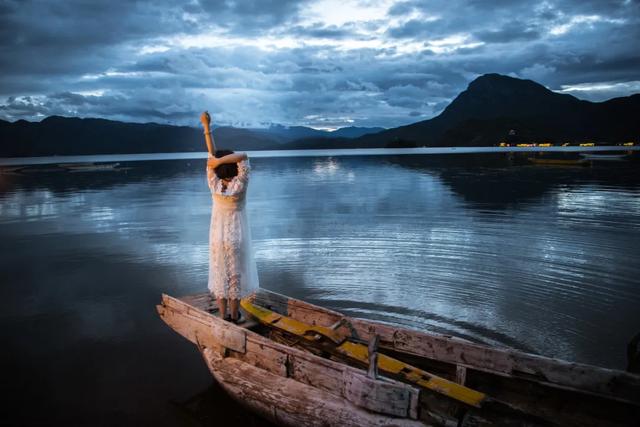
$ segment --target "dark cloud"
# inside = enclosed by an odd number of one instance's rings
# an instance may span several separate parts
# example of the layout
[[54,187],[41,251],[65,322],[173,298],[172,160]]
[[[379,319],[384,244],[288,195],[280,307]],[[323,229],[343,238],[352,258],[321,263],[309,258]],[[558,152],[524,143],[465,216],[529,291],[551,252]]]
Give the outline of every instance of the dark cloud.
[[635,46],[640,38],[640,2],[559,0],[540,3],[517,0],[463,0],[399,1],[387,7],[379,0],[332,1],[220,0],[60,1],[8,1],[0,2],[0,119],[38,119],[51,114],[89,116],[134,121],[151,121],[197,125],[198,112],[207,107],[220,124],[279,123],[332,127],[352,125],[397,126],[430,117],[440,112],[473,78],[492,71],[535,80],[551,88],[592,100],[628,94],[640,87],[640,55]]
[[428,34],[430,29],[437,27],[431,22],[427,22],[423,20],[416,19],[412,19],[400,25],[390,28],[387,32],[388,35],[395,38],[413,38],[422,37]]
[[540,38],[540,33],[536,30],[529,27],[524,22],[513,21],[515,22],[510,22],[503,27],[497,30],[484,30],[477,33],[475,35],[478,40],[489,43],[507,43],[515,41],[525,41],[534,40]]
[[[258,34],[268,29],[292,23],[297,15],[300,9],[305,7],[308,1],[299,0],[198,0],[201,9],[207,16],[207,21],[242,34]],[[190,9],[198,11],[193,5]]]
[[359,38],[369,38],[359,33],[357,28],[354,24],[349,25],[349,24],[340,26],[334,25],[323,25],[319,23],[316,23],[311,25],[305,26],[296,25],[286,29],[283,34],[324,39],[343,39],[348,37]]
[[412,12],[415,8],[414,2],[410,1],[400,1],[391,6],[388,12],[388,15],[393,16],[403,16],[408,14]]

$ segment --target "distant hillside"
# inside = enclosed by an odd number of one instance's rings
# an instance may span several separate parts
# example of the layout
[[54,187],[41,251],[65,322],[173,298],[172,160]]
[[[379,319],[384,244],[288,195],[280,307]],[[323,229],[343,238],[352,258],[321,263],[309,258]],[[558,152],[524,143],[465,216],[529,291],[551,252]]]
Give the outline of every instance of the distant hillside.
[[[490,146],[506,140],[513,142],[608,142],[613,143],[637,140],[640,136],[640,94],[597,103],[580,100],[570,95],[556,93],[535,82],[496,74],[487,74],[476,79],[437,117],[409,125],[385,130],[352,139],[332,138],[303,138],[284,144],[283,148],[293,149],[316,148],[368,148],[434,146]],[[516,130],[515,135],[508,136],[511,129]]]
[[[99,119],[86,119],[51,116],[39,122],[30,122],[22,120],[12,123],[0,120],[0,157],[97,154],[125,153],[176,152],[205,151],[202,130],[184,126],[174,126],[151,123],[144,124],[128,123]],[[275,144],[273,140],[243,129],[221,127],[214,130],[214,134],[222,148],[227,141],[240,141],[234,148],[248,150],[268,144]]]
[[273,125],[268,128],[262,129],[251,128],[251,131],[271,138],[275,138],[279,141],[285,143],[298,140],[307,139],[338,138],[356,138],[365,135],[379,132],[385,130],[385,128],[377,127],[353,127],[355,126],[341,128],[334,131],[319,130],[302,126],[293,126]]
[[349,143],[360,146],[388,146],[392,145],[421,146],[471,146],[494,145],[506,137],[510,129],[514,129],[521,139],[529,141],[596,141],[619,142],[631,139],[637,139],[640,134],[640,94],[597,103],[580,100],[570,95],[556,93],[535,82],[496,74],[487,74],[476,79],[446,107],[444,111],[435,118],[361,137]]
[[370,128],[364,127],[356,127],[352,126],[338,129],[334,131],[330,132],[329,137],[348,138],[356,138],[361,136],[380,132],[386,129],[385,128],[379,127],[374,127]]
[[[580,100],[570,95],[555,93],[537,83],[496,74],[487,74],[476,79],[435,118],[392,129],[349,127],[330,132],[299,126],[288,127],[276,125],[263,129],[249,129],[220,127],[213,130],[218,147],[239,150],[307,149],[318,148],[358,148],[436,146],[480,146],[495,145],[506,138],[512,128],[517,133],[509,137],[512,142],[574,142],[591,141],[614,143],[638,139],[640,135],[640,94],[597,103]],[[182,126],[126,123],[100,119],[83,119],[52,116],[39,122],[29,122],[22,120],[12,123],[0,120],[0,157],[87,154],[168,152],[205,151],[201,129]]]
[[[0,157],[13,157],[59,155],[104,154],[117,153],[121,154],[163,152],[196,152],[205,150],[203,134],[201,129],[183,126],[175,126],[150,123],[143,124],[122,122],[100,119],[86,119],[51,116],[39,122],[30,122],[22,120],[11,123],[0,119]],[[213,132],[217,147],[238,150],[269,150],[287,148],[286,144],[298,139],[311,137],[320,138],[332,136],[336,133],[299,126],[295,127],[273,126],[265,129],[248,129],[228,127],[216,127]],[[346,128],[346,133],[358,136],[381,129],[379,128]]]

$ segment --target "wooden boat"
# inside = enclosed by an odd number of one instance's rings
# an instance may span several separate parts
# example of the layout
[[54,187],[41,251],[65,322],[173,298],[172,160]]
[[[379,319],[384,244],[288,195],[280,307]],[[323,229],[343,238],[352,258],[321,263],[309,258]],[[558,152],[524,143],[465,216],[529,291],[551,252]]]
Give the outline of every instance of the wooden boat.
[[585,159],[569,159],[547,158],[528,158],[528,161],[534,164],[539,165],[562,166],[589,166],[589,161]]
[[593,161],[623,161],[629,159],[630,156],[626,153],[622,154],[606,154],[584,153],[579,154],[584,160]]
[[66,169],[71,172],[81,172],[104,171],[111,171],[115,170],[121,164],[116,162],[117,163],[80,163],[60,164],[60,166]]
[[0,175],[2,174],[11,175],[15,175],[19,173],[24,167],[25,166],[14,166],[12,167],[0,167]]
[[[288,426],[486,426],[491,425],[528,426],[637,426],[640,419],[640,375],[527,354],[504,348],[495,348],[452,337],[415,331],[367,320],[347,317],[337,312],[261,289],[241,303],[250,320],[238,326],[217,317],[215,303],[208,293],[176,298],[164,294],[157,308],[162,319],[172,328],[197,346],[213,376],[230,395],[246,406],[278,424]],[[352,352],[340,352],[344,346]]]

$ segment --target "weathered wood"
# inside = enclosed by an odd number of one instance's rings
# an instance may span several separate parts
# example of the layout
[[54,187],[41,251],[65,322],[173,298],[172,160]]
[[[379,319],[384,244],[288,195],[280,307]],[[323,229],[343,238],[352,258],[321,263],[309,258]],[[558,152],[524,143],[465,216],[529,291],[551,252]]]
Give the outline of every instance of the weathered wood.
[[[521,378],[577,391],[598,394],[635,403],[640,403],[640,376],[628,374],[624,372],[547,358],[506,349],[493,348],[460,340],[450,337],[400,329],[376,323],[375,330],[381,337],[381,348],[387,344],[390,348],[407,353],[507,376]],[[352,318],[352,323],[363,339],[367,339],[372,322]]]
[[411,398],[406,389],[401,387],[395,387],[380,381],[371,381],[368,376],[358,373],[345,371],[345,388],[344,395],[346,399],[356,405],[370,410],[374,412],[388,414],[400,417],[407,417],[411,411],[410,405],[412,404]]
[[[354,365],[366,367],[369,363],[369,352],[367,346],[344,338],[340,339],[330,336],[335,333],[330,327],[313,326],[255,305],[247,301],[242,301],[241,306],[250,314],[254,316],[263,324],[287,333],[294,337],[298,337],[305,341],[307,346],[315,345],[335,357],[346,360]],[[386,374],[400,379],[411,384],[431,391],[474,407],[480,407],[487,396],[483,393],[460,385],[386,355],[380,355],[378,368]]]
[[640,420],[640,407],[594,394],[582,394],[556,387],[551,387],[524,379],[510,378],[471,369],[467,369],[466,384],[471,387],[480,388],[488,394],[502,401],[509,402],[512,406],[525,412],[552,421],[558,425],[565,427],[601,427],[626,426],[633,425],[630,420]]
[[[520,378],[555,387],[605,396],[640,405],[640,376],[614,370],[548,358],[507,349],[490,347],[443,335],[403,329],[366,320],[350,318],[331,310],[289,298],[288,312],[291,317],[306,322],[310,319],[315,319],[314,324],[328,327],[343,319],[353,327],[357,338],[366,341],[370,340],[371,330],[380,336],[380,347],[500,375],[508,377]],[[269,300],[283,306],[287,297],[264,290],[260,290],[259,300]]]
[[262,289],[258,289],[257,292],[250,296],[249,299],[256,304],[266,308],[268,308],[283,315],[289,315],[287,310],[289,299],[282,295],[264,290]]
[[195,344],[207,346],[211,345],[212,343],[219,344],[229,349],[242,353],[246,353],[246,331],[236,326],[217,317],[199,310],[195,309],[184,302],[168,296],[163,296],[163,306],[158,306],[158,311],[160,315],[172,328]]
[[[162,299],[162,304],[175,310],[183,312],[193,317],[198,318],[205,322],[209,322],[209,321],[213,316],[209,313],[190,304],[180,299],[169,296],[170,295],[163,294]],[[222,321],[218,316],[216,317]]]
[[233,358],[220,358],[212,350],[204,349],[203,356],[212,374],[227,391],[242,404],[247,406],[279,425],[295,427],[305,426],[320,427],[342,426],[347,427],[373,426],[424,427],[423,423],[413,420],[385,416],[369,412],[330,393],[301,383],[292,379],[278,376]]
[[456,369],[456,377],[455,381],[459,384],[464,385],[466,381],[466,367],[457,364]]
[[199,293],[200,294],[189,295],[178,298],[180,300],[192,306],[202,310],[211,313],[219,311],[215,300],[209,292]]
[[[198,312],[183,301],[168,296],[162,300],[167,305],[157,306],[162,319],[179,333],[202,348],[212,347],[225,357],[231,356],[269,372],[283,377],[288,376],[300,382],[331,393],[346,400],[357,399],[357,404],[372,411],[395,416],[410,417],[417,418],[418,406],[418,390],[406,384],[392,380],[375,380],[368,378],[353,381],[352,377],[362,377],[362,371],[331,360],[321,358],[306,352],[279,344],[250,331],[246,331],[239,326],[224,321],[208,313]],[[363,390],[374,390],[377,392],[358,393],[350,383],[363,384]],[[224,350],[228,348],[237,351],[237,354],[229,354]],[[383,405],[379,400],[378,395],[384,395],[386,399]],[[241,342],[234,337],[243,337]]]
[[246,354],[237,357],[241,360],[252,365],[265,370],[269,372],[283,377],[287,377],[288,371],[288,357],[287,353],[279,349],[268,346],[251,336],[247,340]]
[[[352,335],[364,343],[378,335],[380,350],[391,350],[428,366],[433,364],[449,378],[503,400],[528,413],[538,415],[563,426],[620,426],[633,425],[630,420],[640,420],[640,376],[584,365],[575,364],[498,348],[492,348],[441,335],[417,332],[344,316],[338,313],[261,289],[254,297],[255,303],[268,306],[282,314],[316,325],[344,331],[348,328]],[[330,395],[347,405],[371,411],[381,411],[377,414],[387,420],[398,420],[393,415],[415,419],[420,416],[423,423],[447,424],[457,417],[454,405],[450,411],[442,400],[434,401],[434,396],[398,382],[387,385],[382,377],[377,380],[367,377],[364,371],[317,355],[273,341],[268,338],[221,320],[207,311],[213,301],[207,293],[192,298],[176,299],[166,296],[158,310],[167,323],[204,350],[215,353],[219,359],[239,361],[260,371]],[[496,425],[495,415],[482,410],[467,414],[461,425]],[[218,332],[211,332],[212,319],[233,331],[230,337]],[[241,350],[238,342],[244,342],[244,351],[230,351],[222,342]],[[510,419],[504,416],[504,423],[520,422],[518,417]],[[298,425],[309,425],[308,420],[297,420]],[[280,409],[272,409],[271,413],[279,413]],[[243,334],[234,335],[237,329]]]
[[379,335],[372,335],[369,341],[368,348],[368,360],[369,364],[368,371],[368,377],[375,379],[378,377],[378,353]]
[[402,383],[388,379],[381,378],[374,380],[364,375],[362,371],[326,359],[322,359],[305,352],[290,352],[289,357],[290,370],[288,375],[296,380],[343,397],[349,401],[372,411],[402,417],[417,418],[419,390]]

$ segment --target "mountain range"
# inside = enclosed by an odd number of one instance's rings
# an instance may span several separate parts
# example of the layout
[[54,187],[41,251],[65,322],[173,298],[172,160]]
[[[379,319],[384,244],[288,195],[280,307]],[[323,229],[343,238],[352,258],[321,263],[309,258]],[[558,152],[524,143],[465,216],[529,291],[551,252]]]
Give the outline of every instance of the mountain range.
[[[39,122],[31,122],[24,120],[12,122],[0,120],[0,157],[18,157],[64,155],[153,153],[158,152],[192,152],[205,150],[203,133],[201,128],[167,125],[152,123],[128,123],[102,119],[50,116]],[[336,138],[347,137],[352,138],[383,130],[383,128],[347,127],[332,131],[324,131],[301,126],[288,127],[276,125],[262,129],[237,128],[224,126],[214,128],[213,132],[217,147],[236,150],[268,150],[281,149],[293,141],[306,138]]]
[[602,102],[591,102],[578,99],[571,95],[556,93],[535,82],[496,74],[486,74],[472,81],[466,90],[461,93],[435,118],[361,137],[353,142],[369,146],[376,144],[382,146],[395,145],[422,146],[486,146],[495,145],[507,138],[511,130],[515,130],[514,142],[605,142],[614,143],[637,139],[640,135],[640,94],[617,98]]
[[[330,132],[299,126],[288,127],[276,125],[263,129],[216,127],[213,131],[218,148],[241,150],[304,149],[319,148],[365,148],[431,146],[489,146],[508,139],[513,142],[604,142],[615,143],[638,139],[640,135],[640,94],[598,102],[583,101],[567,94],[556,93],[535,82],[496,74],[487,74],[477,78],[445,108],[441,114],[431,119],[391,129],[349,127]],[[201,129],[152,123],[140,124],[88,118],[84,119],[52,116],[38,122],[19,120],[15,122],[0,121],[0,157],[125,153],[174,152],[203,151],[204,145]]]

